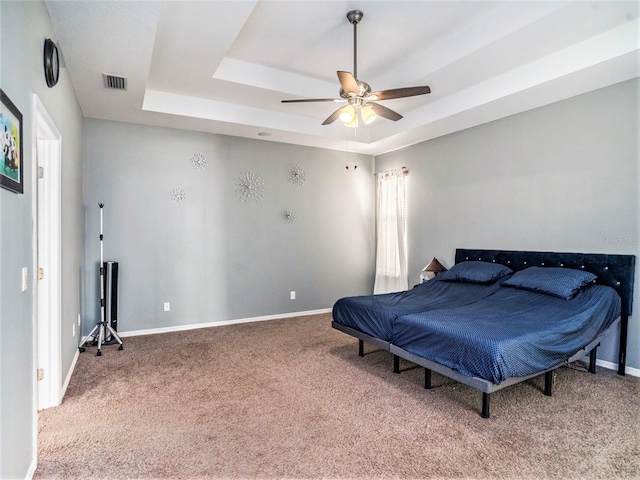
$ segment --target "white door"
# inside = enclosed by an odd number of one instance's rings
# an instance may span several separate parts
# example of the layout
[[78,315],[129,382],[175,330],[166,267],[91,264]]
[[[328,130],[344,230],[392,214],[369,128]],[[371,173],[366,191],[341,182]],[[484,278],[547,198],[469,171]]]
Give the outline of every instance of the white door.
[[36,310],[37,394],[37,410],[59,405],[61,401],[62,375],[61,368],[61,135],[37,96],[34,94],[34,122],[36,171],[35,206],[35,227],[36,257],[34,263],[36,267]]

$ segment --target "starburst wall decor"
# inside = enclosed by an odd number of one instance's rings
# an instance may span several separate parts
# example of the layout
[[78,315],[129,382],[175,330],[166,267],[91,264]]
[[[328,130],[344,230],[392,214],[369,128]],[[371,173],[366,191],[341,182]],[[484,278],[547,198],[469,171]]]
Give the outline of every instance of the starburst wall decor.
[[186,197],[187,199],[186,193],[184,189],[180,187],[176,187],[178,188],[173,188],[170,193],[170,197],[172,201],[178,205],[184,204],[186,201]]
[[288,209],[284,211],[283,216],[285,223],[290,224],[294,223],[296,219],[296,213],[292,210]]
[[301,186],[305,184],[306,178],[306,173],[303,167],[299,165],[292,167],[289,171],[288,178],[291,183],[296,186]]
[[208,161],[205,155],[204,155],[200,153],[197,153],[192,156],[191,161],[192,167],[197,170],[203,170],[206,168]]
[[237,197],[241,200],[248,203],[258,202],[262,199],[265,190],[264,186],[264,182],[258,174],[252,171],[247,172],[242,172],[240,176],[236,177],[237,181],[235,185],[236,188],[235,192]]

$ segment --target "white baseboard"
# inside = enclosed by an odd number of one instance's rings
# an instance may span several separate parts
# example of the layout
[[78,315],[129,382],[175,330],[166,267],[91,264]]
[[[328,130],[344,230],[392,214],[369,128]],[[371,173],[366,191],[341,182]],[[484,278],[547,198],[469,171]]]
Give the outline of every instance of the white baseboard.
[[30,464],[29,468],[25,477],[25,480],[31,480],[33,477],[35,473],[37,466],[37,459],[33,458]]
[[69,384],[77,362],[80,354],[79,349],[76,349],[75,354],[68,372],[62,387],[61,395],[60,398],[61,403],[63,399]]
[[[601,367],[616,371],[618,370],[618,365],[619,364],[603,360],[597,359],[596,362],[596,366],[601,366]],[[640,377],[640,369],[634,368],[627,365],[625,368],[625,373],[635,377]],[[585,356],[581,359],[588,364],[589,362],[589,356]]]
[[157,328],[142,330],[117,332],[120,337],[126,337],[165,333],[205,328],[244,323],[257,322],[302,316],[323,314],[332,312],[332,308],[323,309],[308,311],[288,313],[264,316],[229,320],[196,324],[174,326]]

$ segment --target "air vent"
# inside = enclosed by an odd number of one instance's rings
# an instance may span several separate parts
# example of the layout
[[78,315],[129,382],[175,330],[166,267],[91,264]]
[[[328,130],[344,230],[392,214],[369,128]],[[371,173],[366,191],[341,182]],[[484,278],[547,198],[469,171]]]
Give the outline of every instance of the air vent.
[[119,90],[127,90],[127,77],[118,76],[104,73],[103,75],[105,88]]

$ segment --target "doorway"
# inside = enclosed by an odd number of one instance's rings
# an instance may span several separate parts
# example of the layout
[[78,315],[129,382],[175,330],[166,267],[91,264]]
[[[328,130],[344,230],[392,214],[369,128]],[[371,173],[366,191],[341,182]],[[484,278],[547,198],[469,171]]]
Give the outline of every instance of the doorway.
[[35,303],[37,386],[37,411],[61,404],[62,369],[61,364],[61,166],[61,135],[39,98],[34,93],[33,98],[34,126],[33,161],[35,176],[33,192],[34,218],[34,249]]

